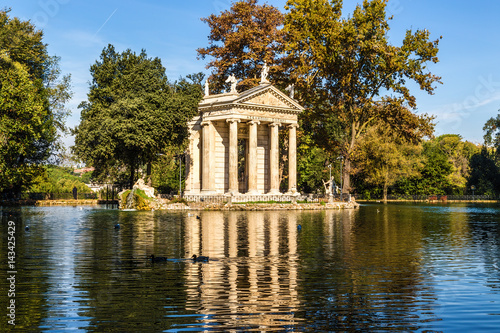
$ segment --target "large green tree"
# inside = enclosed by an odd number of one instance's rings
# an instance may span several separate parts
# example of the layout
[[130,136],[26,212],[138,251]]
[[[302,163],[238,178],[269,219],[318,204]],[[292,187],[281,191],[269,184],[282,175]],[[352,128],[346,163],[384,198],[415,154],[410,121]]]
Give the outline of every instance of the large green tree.
[[484,142],[487,147],[493,148],[497,155],[497,157],[500,156],[500,114],[495,117],[490,118],[485,124],[483,128],[484,133]]
[[418,141],[427,135],[432,135],[433,128],[430,117],[423,115],[417,115],[411,111],[416,108],[416,101],[407,86],[407,81],[414,81],[421,89],[431,94],[440,78],[428,72],[428,63],[437,63],[438,40],[429,41],[430,32],[426,30],[407,31],[401,45],[397,46],[391,44],[388,39],[390,17],[386,15],[386,0],[364,0],[362,5],[358,5],[351,16],[342,15],[342,0],[289,0],[286,7],[288,11],[285,22],[287,61],[293,69],[291,76],[297,87],[298,98],[310,110],[307,114],[311,129],[329,151],[336,151],[344,157],[345,165],[343,179],[344,192],[350,192],[351,161],[358,141],[367,128],[380,121],[410,141]]
[[471,169],[467,184],[467,193],[472,193],[472,186],[475,190],[474,194],[487,195],[498,195],[500,192],[500,170],[498,166],[495,162],[495,152],[490,148],[483,146],[480,152],[472,156],[470,163],[470,169]]
[[187,123],[196,113],[198,103],[201,97],[200,75],[188,76],[199,83],[190,83],[185,80],[172,84],[167,81],[165,70],[159,58],[149,58],[144,50],[139,55],[129,49],[119,54],[111,44],[102,51],[100,58],[91,68],[92,80],[88,97],[88,101],[81,103],[81,123],[72,131],[75,135],[75,145],[72,150],[86,163],[95,167],[94,178],[102,180],[116,180],[120,172],[127,171],[129,183],[133,183],[137,177],[137,172],[142,165],[149,164],[156,160],[166,147],[174,146],[179,147],[183,144],[187,136]]
[[485,124],[483,128],[484,133],[484,145],[482,148],[480,153],[476,153],[471,159],[470,164],[471,170],[467,185],[468,189],[474,186],[477,194],[483,194],[492,195],[500,193],[500,140],[500,114],[495,117],[491,117]]
[[51,156],[55,154],[60,147],[60,133],[65,131],[64,121],[68,113],[64,106],[67,100],[71,97],[70,86],[70,75],[64,76],[60,79],[59,58],[48,55],[47,48],[42,41],[43,33],[35,28],[29,21],[23,21],[9,16],[9,10],[0,10],[0,171],[0,192],[18,193],[30,185],[36,177],[43,173],[43,166]]
[[438,195],[453,194],[454,187],[451,181],[451,176],[453,172],[453,164],[445,153],[440,149],[435,140],[430,140],[422,142],[423,150],[422,154],[423,160],[423,164],[419,171],[419,175],[405,178],[397,182],[398,192],[405,195],[413,195],[417,194],[422,195]]
[[382,190],[382,199],[387,203],[388,189],[392,186],[399,180],[405,177],[412,177],[419,176],[419,170],[422,166],[421,145],[409,143],[402,139],[397,134],[382,126],[373,126],[367,130],[356,149],[354,160],[356,167],[354,171],[363,175],[364,181],[368,184],[380,187]]
[[471,142],[463,141],[461,136],[456,134],[445,134],[434,139],[434,143],[441,152],[445,154],[452,165],[452,172],[448,177],[453,190],[449,194],[465,194],[467,182],[470,176],[470,162],[472,157],[480,152],[480,148]]

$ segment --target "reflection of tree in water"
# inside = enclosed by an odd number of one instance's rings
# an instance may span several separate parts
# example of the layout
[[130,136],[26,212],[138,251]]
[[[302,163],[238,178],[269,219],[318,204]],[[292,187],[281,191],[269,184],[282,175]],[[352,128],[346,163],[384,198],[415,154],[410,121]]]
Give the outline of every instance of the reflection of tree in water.
[[417,314],[426,312],[422,317],[435,319],[431,307],[419,298],[423,293],[432,296],[432,292],[423,290],[423,277],[421,273],[422,220],[415,216],[405,220],[412,223],[403,223],[390,219],[391,214],[377,213],[375,208],[366,215],[358,211],[343,211],[336,214],[328,210],[320,214],[302,215],[303,229],[299,243],[299,251],[303,259],[299,269],[302,303],[308,305],[302,309],[301,316],[311,319],[318,330],[350,331],[354,326],[359,330],[373,331],[379,329],[394,329],[408,331],[418,330],[421,324]]
[[[78,287],[85,297],[80,300],[82,307],[79,314],[89,318],[89,326],[85,329],[96,332],[159,331],[171,328],[172,322],[166,315],[166,305],[179,309],[177,313],[181,315],[185,306],[186,295],[184,291],[183,273],[180,265],[160,264],[152,264],[147,258],[149,254],[165,255],[172,258],[181,257],[178,244],[182,241],[180,236],[182,225],[182,218],[180,214],[163,214],[156,216],[150,212],[122,212],[116,213],[101,212],[90,217],[89,227],[83,236],[86,240],[80,250],[82,254],[75,272],[81,278]],[[190,323],[191,319],[175,318],[176,323]],[[117,231],[112,226],[117,223],[123,226]]]
[[[46,295],[51,289],[51,280],[60,282],[54,269],[54,259],[49,252],[51,245],[44,241],[55,231],[49,228],[45,229],[42,225],[46,219],[46,213],[39,211],[21,210],[17,208],[3,207],[1,214],[1,241],[0,256],[3,264],[0,273],[2,295],[0,297],[0,304],[3,314],[0,323],[0,332],[17,331],[36,332],[45,318],[49,317],[50,309]],[[6,279],[11,277],[10,269],[7,263],[9,249],[8,245],[9,229],[8,221],[13,221],[15,225],[15,271],[15,297],[9,298],[10,281]],[[15,300],[16,309],[15,318],[15,328],[7,322],[12,319],[6,315],[10,313],[8,309],[11,299]],[[46,253],[42,255],[39,250],[40,244],[44,244]],[[24,232],[25,225],[30,227],[30,232]]]
[[[493,204],[482,204],[478,207],[473,205],[464,208],[464,213],[460,214],[454,213],[453,217],[455,221],[454,225],[463,225],[467,226],[467,231],[470,235],[473,241],[471,243],[478,247],[481,251],[477,251],[482,258],[478,258],[478,263],[484,263],[483,267],[488,277],[488,281],[487,286],[496,292],[500,291],[500,228],[498,207],[496,203]],[[456,220],[459,215],[463,215],[463,222],[459,224]]]

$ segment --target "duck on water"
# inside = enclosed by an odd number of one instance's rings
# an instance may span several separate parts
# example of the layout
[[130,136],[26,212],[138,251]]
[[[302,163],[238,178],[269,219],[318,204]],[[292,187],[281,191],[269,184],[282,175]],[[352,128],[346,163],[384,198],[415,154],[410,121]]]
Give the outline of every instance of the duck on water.
[[195,254],[194,253],[192,257],[191,257],[193,261],[200,262],[207,262],[209,261],[209,257],[207,256],[198,256]]
[[[168,261],[168,258],[163,256],[155,256],[153,253],[152,255],[151,253],[150,258],[153,263],[164,262]],[[195,262],[207,262],[209,261],[209,257],[207,256],[197,256],[196,254],[192,254],[194,255],[190,258]],[[186,259],[178,259],[181,260],[188,260]]]

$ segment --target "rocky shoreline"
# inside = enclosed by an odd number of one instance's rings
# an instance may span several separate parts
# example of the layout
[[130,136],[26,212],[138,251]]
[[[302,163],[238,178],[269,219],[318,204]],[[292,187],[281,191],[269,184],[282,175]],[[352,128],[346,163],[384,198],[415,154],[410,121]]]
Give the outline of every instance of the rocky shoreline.
[[233,204],[225,203],[222,203],[163,203],[153,209],[164,210],[210,210],[233,211],[251,211],[274,210],[317,210],[338,209],[336,210],[345,209],[355,209],[359,207],[359,204],[354,201],[349,202],[317,203],[252,203]]
[[[358,203],[354,201],[348,202],[318,203],[245,203],[240,204],[218,203],[202,203],[198,202],[176,203],[171,203],[165,199],[153,199],[148,210],[167,210],[171,211],[176,210],[207,210],[238,211],[251,211],[274,210],[302,210],[355,209],[359,207]],[[67,199],[69,200],[40,200],[36,201],[30,200],[20,201],[15,203],[5,204],[2,206],[82,206],[103,204],[97,200],[93,199],[77,200]]]

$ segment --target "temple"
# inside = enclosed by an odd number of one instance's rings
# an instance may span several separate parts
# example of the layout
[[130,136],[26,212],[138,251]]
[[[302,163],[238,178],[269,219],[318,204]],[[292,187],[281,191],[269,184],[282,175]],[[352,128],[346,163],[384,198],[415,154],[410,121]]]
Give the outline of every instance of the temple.
[[[280,196],[297,194],[296,145],[297,115],[304,110],[293,98],[293,85],[290,90],[290,96],[282,92],[267,81],[267,71],[263,70],[260,85],[240,93],[236,92],[236,79],[231,75],[226,82],[231,82],[230,92],[210,96],[207,82],[205,86],[205,96],[199,104],[198,113],[188,125],[190,136],[187,158],[186,181],[184,196],[189,200],[210,196]],[[288,189],[280,194],[279,155],[279,127],[288,130]]]

